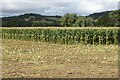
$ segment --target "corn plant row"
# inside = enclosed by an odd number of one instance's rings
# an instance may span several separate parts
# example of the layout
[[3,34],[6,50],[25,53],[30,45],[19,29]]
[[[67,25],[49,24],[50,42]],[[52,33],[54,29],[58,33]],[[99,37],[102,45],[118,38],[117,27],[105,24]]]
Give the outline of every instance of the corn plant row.
[[107,44],[105,45],[114,44],[116,45],[119,44],[119,40],[120,30],[118,29],[45,29],[39,28],[41,29],[2,29],[2,38],[5,39],[13,39],[24,40],[39,41],[52,43],[67,44],[89,44],[93,45],[100,44]]

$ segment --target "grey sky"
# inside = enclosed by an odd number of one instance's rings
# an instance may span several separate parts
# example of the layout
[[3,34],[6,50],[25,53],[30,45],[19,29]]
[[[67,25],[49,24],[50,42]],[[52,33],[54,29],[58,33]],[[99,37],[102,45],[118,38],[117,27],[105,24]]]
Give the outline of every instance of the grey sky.
[[77,13],[79,15],[88,15],[92,13],[100,12],[105,11],[114,10],[118,9],[118,4],[119,0],[23,0],[25,1],[21,0],[2,0],[1,2],[0,0],[0,4],[2,4],[2,6],[0,6],[0,9],[2,9],[2,12],[0,12],[0,15],[5,16],[11,16],[27,13],[36,13],[44,15],[63,15],[67,13]]

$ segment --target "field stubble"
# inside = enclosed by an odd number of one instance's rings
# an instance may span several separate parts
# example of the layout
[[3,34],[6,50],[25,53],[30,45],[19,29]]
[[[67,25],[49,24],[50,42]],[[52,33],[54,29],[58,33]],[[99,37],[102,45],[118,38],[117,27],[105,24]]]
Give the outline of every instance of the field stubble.
[[91,77],[98,78],[102,78],[102,77],[106,78],[118,77],[118,63],[117,65],[118,58],[118,54],[117,56],[118,50],[118,46],[116,45],[80,45],[75,44],[71,45],[59,44],[54,44],[42,42],[24,41],[9,39],[3,39],[3,69],[2,74],[3,72],[3,78],[8,78],[12,77],[13,78],[17,77],[34,78],[45,78],[45,77],[49,78],[54,77],[58,78],[61,77],[66,78],[64,77],[74,78],[72,77],[81,78],[93,78]]

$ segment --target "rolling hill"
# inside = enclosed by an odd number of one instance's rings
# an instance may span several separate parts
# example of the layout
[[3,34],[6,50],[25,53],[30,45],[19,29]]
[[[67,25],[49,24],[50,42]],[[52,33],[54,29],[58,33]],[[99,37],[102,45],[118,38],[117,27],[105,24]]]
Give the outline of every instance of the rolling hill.
[[[38,14],[32,13],[28,13],[21,15],[17,16],[3,17],[2,18],[2,26],[5,27],[14,27],[12,26],[20,27],[18,26],[23,27],[32,27],[30,26],[35,27],[39,27],[37,26],[42,27],[46,26],[44,27],[54,26],[58,27],[59,26],[60,28],[61,24],[61,20],[62,16],[56,16],[58,15],[54,16],[50,16]],[[106,20],[110,13],[112,13],[113,15],[113,16],[117,14],[116,12],[115,14],[113,13],[117,11],[118,10],[114,10],[112,11],[108,11],[97,13],[89,14],[91,15],[85,17],[90,17],[94,19],[94,23],[95,22],[98,20],[99,20],[101,25],[103,22],[105,22],[104,24],[106,24],[106,22],[110,22],[107,20]],[[111,19],[113,19],[112,16]],[[100,21],[104,21],[102,22]]]

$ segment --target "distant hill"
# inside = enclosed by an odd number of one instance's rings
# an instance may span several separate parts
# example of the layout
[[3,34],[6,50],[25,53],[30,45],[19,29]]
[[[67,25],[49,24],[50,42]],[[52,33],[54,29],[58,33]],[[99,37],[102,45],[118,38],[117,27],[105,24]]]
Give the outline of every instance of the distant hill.
[[[32,13],[29,13],[25,14],[17,16],[3,17],[2,20],[2,26],[5,27],[14,27],[12,26],[19,27],[32,27],[30,26],[35,27],[45,27],[43,26],[47,27],[52,26],[57,26],[55,27],[61,26],[61,20],[62,16],[56,16],[58,15],[54,16],[49,16],[38,14]],[[107,24],[111,23],[112,20],[112,24],[113,26],[113,22],[117,24],[116,19],[117,16],[118,18],[117,12],[116,14],[117,10],[112,10],[114,11],[108,11],[97,13],[89,14],[91,15],[85,17],[89,17],[93,18],[94,24],[94,26],[98,26],[104,23],[105,24]],[[112,16],[114,17],[110,17],[110,15]],[[105,26],[107,25],[103,25]]]
[[8,26],[8,27],[13,25],[16,26],[60,26],[60,22],[61,16],[49,16],[37,14],[32,13],[28,13],[26,14],[17,16],[5,17],[2,18],[2,22],[3,26]]
[[101,17],[102,16],[108,15],[110,12],[117,11],[115,10],[111,11],[108,11],[96,13],[91,14],[87,17],[92,17],[93,19],[97,19]]

